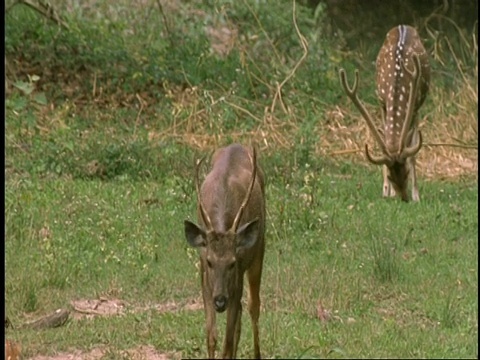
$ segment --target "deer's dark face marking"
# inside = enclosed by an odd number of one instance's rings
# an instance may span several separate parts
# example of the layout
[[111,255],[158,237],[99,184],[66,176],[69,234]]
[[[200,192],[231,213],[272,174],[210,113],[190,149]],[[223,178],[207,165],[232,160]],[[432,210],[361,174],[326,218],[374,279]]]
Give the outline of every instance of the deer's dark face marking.
[[392,166],[388,166],[388,177],[396,193],[403,201],[408,202],[408,194],[407,196],[409,169],[406,162],[402,162],[395,161]]
[[207,238],[207,245],[203,251],[205,260],[203,266],[207,282],[212,294],[214,308],[218,312],[222,312],[226,310],[230,296],[235,289],[237,282],[238,271],[237,266],[238,266],[236,254],[236,234],[232,233],[220,234],[211,233]]

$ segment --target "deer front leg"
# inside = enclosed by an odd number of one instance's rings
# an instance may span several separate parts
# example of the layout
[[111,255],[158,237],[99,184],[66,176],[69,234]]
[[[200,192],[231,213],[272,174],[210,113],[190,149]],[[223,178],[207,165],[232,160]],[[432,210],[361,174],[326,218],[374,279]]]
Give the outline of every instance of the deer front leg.
[[386,165],[383,165],[383,197],[395,197],[396,195],[396,193],[390,182],[390,181],[388,178],[388,171],[389,171]]
[[252,264],[252,266],[247,273],[249,282],[249,311],[252,323],[253,332],[254,340],[254,358],[259,359],[261,358],[260,350],[259,345],[259,336],[258,323],[260,311],[260,298],[259,296],[261,279],[263,259],[263,251],[261,251],[261,255],[256,262]]
[[[416,170],[415,168],[416,164],[416,160],[414,156],[409,159],[409,166],[411,175],[412,187],[412,199],[414,202],[418,202],[420,200],[418,186],[416,176]],[[419,140],[418,131],[415,131],[412,139],[412,143],[417,144]]]
[[413,156],[410,160],[410,168],[412,184],[412,199],[415,203],[416,202],[420,201],[420,199],[417,181],[416,176],[416,171],[415,169],[416,161],[414,157]]
[[207,342],[208,356],[211,360],[215,358],[215,353],[217,341],[216,317],[216,315],[211,302],[208,304],[204,303],[206,316],[206,320]]
[[204,303],[204,307],[206,319],[207,348],[208,354],[209,359],[215,359],[215,353],[217,341],[216,316],[215,311],[213,307],[213,298],[207,284],[206,273],[203,273],[202,280],[202,294]]
[[234,337],[233,356],[235,359],[237,353],[239,341],[241,333],[242,312],[242,307],[241,303],[240,303],[238,311],[236,324],[235,329]]
[[224,344],[222,359],[229,359],[236,358],[237,343],[236,338],[236,333],[240,334],[241,323],[237,323],[241,321],[241,316],[242,308],[240,299],[236,299],[232,298],[231,300],[232,302],[227,309],[227,313],[226,330]]

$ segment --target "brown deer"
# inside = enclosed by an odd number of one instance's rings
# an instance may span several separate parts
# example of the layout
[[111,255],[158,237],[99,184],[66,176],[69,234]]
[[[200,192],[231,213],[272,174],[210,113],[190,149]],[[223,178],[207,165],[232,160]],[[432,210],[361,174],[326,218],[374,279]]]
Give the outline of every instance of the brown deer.
[[414,202],[420,200],[417,184],[415,168],[415,156],[419,151],[422,145],[422,137],[418,127],[417,112],[425,100],[429,88],[430,74],[430,68],[427,54],[417,32],[412,26],[400,25],[389,30],[377,57],[376,64],[377,72],[376,76],[377,94],[380,100],[382,116],[384,122],[383,139],[373,122],[371,117],[357,96],[358,70],[355,71],[355,79],[352,89],[348,85],[344,68],[339,70],[340,80],[346,93],[360,111],[382,152],[379,157],[370,155],[367,144],[365,150],[367,159],[372,163],[378,165],[383,165],[383,196],[394,196],[398,194],[403,201],[408,201],[408,176],[411,175],[412,183],[412,198]]
[[248,307],[252,322],[254,342],[254,358],[260,358],[258,323],[260,310],[260,301],[259,294],[264,254],[265,210],[264,179],[263,171],[257,164],[255,147],[251,153],[242,145],[234,144],[217,150],[212,159],[212,169],[205,179],[200,190],[198,176],[201,161],[197,163],[195,179],[197,195],[199,226],[185,219],[185,236],[190,245],[199,249],[201,282],[206,320],[208,358],[214,359],[217,339],[216,322],[216,312],[221,313],[227,311],[226,331],[222,358],[235,358],[241,331],[242,303],[244,273],[247,273],[249,285],[249,302]]

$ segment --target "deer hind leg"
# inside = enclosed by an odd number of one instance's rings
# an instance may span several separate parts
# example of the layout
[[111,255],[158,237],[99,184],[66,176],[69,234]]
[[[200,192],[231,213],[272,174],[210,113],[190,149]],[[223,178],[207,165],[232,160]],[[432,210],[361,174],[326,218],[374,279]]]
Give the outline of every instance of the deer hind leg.
[[[420,199],[417,181],[416,176],[416,170],[415,168],[416,164],[416,160],[414,156],[408,159],[411,178],[412,184],[412,200],[417,203]],[[419,140],[418,131],[415,131],[413,136],[412,139],[412,144],[417,144]]]
[[259,335],[258,324],[260,312],[260,298],[259,296],[261,279],[263,263],[263,251],[261,256],[259,256],[247,273],[249,285],[249,300],[248,307],[252,323],[253,334],[254,338],[254,358],[259,359],[261,358],[259,342]]
[[396,195],[396,193],[388,178],[388,169],[386,165],[383,165],[383,197],[395,197]]

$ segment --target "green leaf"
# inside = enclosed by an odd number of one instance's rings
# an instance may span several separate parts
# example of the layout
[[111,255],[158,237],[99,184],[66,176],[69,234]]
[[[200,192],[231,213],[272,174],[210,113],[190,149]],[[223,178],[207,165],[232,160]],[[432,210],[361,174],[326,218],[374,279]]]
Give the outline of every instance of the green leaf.
[[15,111],[19,111],[24,110],[27,106],[27,100],[26,98],[22,96],[23,97],[18,97],[11,99],[6,99],[5,105],[7,109],[10,109]]
[[29,83],[22,81],[18,81],[13,84],[13,85],[20,90],[26,95],[30,95],[34,89],[33,85]]
[[41,93],[36,93],[34,96],[34,101],[39,104],[42,105],[47,105],[47,100],[46,96],[44,92],[39,92]]

